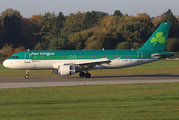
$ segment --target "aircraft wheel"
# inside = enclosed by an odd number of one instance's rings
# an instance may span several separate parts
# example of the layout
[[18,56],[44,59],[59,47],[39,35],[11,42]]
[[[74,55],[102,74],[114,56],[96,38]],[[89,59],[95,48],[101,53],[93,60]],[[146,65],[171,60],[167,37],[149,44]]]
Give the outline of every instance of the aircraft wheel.
[[80,77],[84,77],[85,75],[85,73],[84,72],[80,72],[79,75]]
[[25,75],[25,79],[28,79],[30,77],[27,75]]
[[91,74],[90,73],[86,73],[85,76],[86,78],[90,78],[91,76]]

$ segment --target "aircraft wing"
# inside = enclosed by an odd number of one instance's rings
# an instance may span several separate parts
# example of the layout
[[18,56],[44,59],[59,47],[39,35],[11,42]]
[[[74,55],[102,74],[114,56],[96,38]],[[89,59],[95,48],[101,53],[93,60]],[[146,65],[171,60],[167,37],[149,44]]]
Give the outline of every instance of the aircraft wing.
[[73,65],[77,67],[84,68],[92,68],[97,65],[101,66],[99,65],[107,63],[105,64],[108,64],[110,63],[110,60],[106,58],[102,58],[104,59],[89,60],[80,61],[74,62],[60,63],[56,63],[52,66],[57,69],[58,69],[58,66],[63,64],[64,65]]
[[78,62],[77,62],[73,64],[80,65],[92,64],[96,64],[109,63],[110,61],[110,60],[106,58],[102,58],[104,59],[91,60]]
[[97,65],[99,65],[100,67],[100,65],[105,63],[108,64],[110,63],[110,60],[106,58],[101,59],[93,60],[83,61],[72,63],[69,64],[72,65],[82,68],[92,68],[96,66]]

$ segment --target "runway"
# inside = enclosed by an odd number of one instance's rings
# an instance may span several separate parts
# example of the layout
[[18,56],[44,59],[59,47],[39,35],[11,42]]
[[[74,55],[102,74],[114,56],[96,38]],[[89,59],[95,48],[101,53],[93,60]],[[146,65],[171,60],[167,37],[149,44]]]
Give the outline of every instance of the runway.
[[0,89],[5,88],[14,88],[33,87],[37,87],[56,86],[64,86],[83,85],[91,85],[110,84],[124,84],[143,83],[154,83],[173,82],[179,82],[179,75],[167,75],[161,74],[159,75],[127,75],[101,76],[93,76],[90,78],[81,78],[78,76],[69,76],[61,77],[63,76],[44,77],[31,77],[28,79],[23,78],[25,77],[2,78],[1,76],[0,81]]

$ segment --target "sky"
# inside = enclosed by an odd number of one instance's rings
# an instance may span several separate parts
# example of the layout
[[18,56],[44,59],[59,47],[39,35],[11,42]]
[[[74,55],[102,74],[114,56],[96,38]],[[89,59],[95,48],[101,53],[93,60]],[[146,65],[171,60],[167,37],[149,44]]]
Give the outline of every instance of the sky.
[[151,17],[155,17],[162,14],[168,10],[169,9],[171,9],[174,15],[179,15],[179,0],[1,0],[0,5],[0,13],[4,11],[8,8],[12,8],[12,9],[20,11],[21,15],[26,18],[30,18],[32,15],[36,15],[40,14],[44,15],[45,12],[55,12],[56,16],[59,12],[61,12],[65,15],[69,15],[71,13],[75,13],[79,11],[83,12],[92,11],[98,11],[105,12],[109,14],[113,14],[115,10],[120,10],[123,14],[127,13],[128,15],[132,15],[136,16],[137,13],[147,13]]

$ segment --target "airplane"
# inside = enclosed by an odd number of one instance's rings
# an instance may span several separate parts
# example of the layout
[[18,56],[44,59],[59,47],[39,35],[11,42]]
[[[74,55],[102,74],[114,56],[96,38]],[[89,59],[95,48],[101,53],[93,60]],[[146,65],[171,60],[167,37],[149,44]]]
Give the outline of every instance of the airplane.
[[24,51],[13,54],[10,58],[6,59],[3,63],[3,66],[8,67],[6,68],[17,69],[26,70],[25,78],[28,79],[29,70],[42,70],[46,69],[51,70],[52,75],[53,74],[58,74],[63,76],[72,75],[79,72],[79,76],[82,77],[90,78],[91,74],[87,71],[97,69],[107,69],[122,68],[134,66],[143,64],[155,61],[166,58],[172,56],[174,56],[174,52],[165,51],[165,48],[171,23],[169,22],[163,22],[155,31],[141,48],[134,50],[52,50]]

